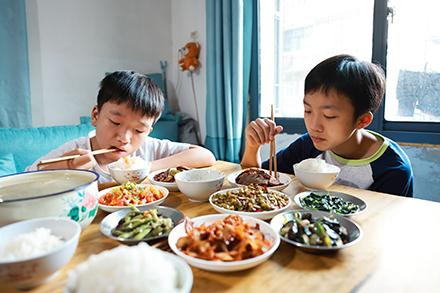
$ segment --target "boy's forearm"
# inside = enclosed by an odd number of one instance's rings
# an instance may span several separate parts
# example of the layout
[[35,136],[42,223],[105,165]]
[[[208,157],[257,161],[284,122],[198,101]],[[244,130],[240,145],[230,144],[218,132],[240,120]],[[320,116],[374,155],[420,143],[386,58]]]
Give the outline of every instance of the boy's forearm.
[[210,150],[200,147],[192,147],[187,150],[176,154],[169,157],[157,160],[151,163],[151,171],[168,168],[180,166],[186,166],[191,168],[208,167],[213,165],[216,161],[214,156]]
[[245,149],[242,160],[241,161],[241,166],[245,168],[252,167],[261,167],[261,159],[260,152],[261,146],[256,147],[252,147],[246,146]]

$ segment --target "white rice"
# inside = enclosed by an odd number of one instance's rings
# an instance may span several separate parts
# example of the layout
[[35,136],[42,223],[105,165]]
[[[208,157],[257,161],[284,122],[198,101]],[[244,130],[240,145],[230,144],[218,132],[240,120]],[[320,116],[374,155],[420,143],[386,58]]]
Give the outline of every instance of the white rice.
[[121,246],[92,256],[69,273],[68,283],[65,292],[86,293],[92,292],[97,293],[127,292],[136,293],[146,293],[153,292],[170,293],[179,292],[178,285],[178,276],[175,266],[163,254],[160,250],[151,247],[144,243],[140,243],[136,246]]
[[61,247],[64,242],[61,238],[52,234],[50,229],[41,227],[32,232],[19,235],[9,240],[5,245],[3,249],[0,253],[0,259],[4,261],[16,261],[21,259],[25,259],[42,255]]
[[146,167],[148,163],[140,157],[136,156],[132,157],[128,156],[118,160],[114,165],[114,169],[123,170],[132,170],[144,168]]
[[314,172],[326,172],[330,171],[331,168],[329,168],[327,163],[323,159],[315,158],[309,158],[311,159],[306,159],[300,162],[298,165],[299,168],[305,171]]

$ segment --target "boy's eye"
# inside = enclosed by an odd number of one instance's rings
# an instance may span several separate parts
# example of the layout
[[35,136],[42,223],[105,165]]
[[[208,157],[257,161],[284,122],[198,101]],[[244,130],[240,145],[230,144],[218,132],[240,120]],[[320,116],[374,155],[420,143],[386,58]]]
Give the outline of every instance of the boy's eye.
[[141,130],[136,130],[137,133],[141,134],[146,132],[147,131]]
[[338,117],[336,116],[334,116],[324,115],[324,118],[329,119],[334,119]]
[[118,126],[121,124],[110,119],[108,120],[114,125]]
[[310,114],[311,112],[311,110],[304,110],[304,113]]

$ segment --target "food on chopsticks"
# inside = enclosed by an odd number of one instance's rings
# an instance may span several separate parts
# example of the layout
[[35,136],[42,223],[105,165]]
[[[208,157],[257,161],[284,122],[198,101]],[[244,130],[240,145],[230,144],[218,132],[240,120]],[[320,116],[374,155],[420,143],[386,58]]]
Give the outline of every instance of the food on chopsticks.
[[298,212],[294,214],[294,219],[286,222],[280,230],[280,235],[296,242],[308,245],[330,247],[341,246],[349,241],[349,237],[347,229],[339,223],[337,219],[333,217],[323,217],[313,218],[310,213],[306,213],[302,214]]
[[281,193],[272,191],[266,187],[253,184],[243,187],[238,190],[232,190],[225,193],[217,193],[212,199],[213,203],[218,206],[229,210],[247,212],[256,212],[271,211],[285,207],[289,202],[287,196]]
[[195,227],[189,218],[185,223],[186,236],[179,238],[176,244],[177,248],[189,256],[207,260],[222,261],[234,261],[252,258],[262,254],[269,250],[273,243],[261,232],[258,224],[253,226],[245,222],[240,216],[234,215],[230,215],[211,224],[205,224]]
[[360,206],[359,205],[343,199],[337,196],[331,195],[327,193],[325,194],[319,194],[312,192],[311,194],[300,199],[300,203],[304,208],[313,209],[335,213],[339,214],[344,215],[352,214],[360,210]]
[[267,173],[267,171],[261,169],[255,168],[251,168],[245,170],[238,175],[235,180],[237,184],[245,185],[256,184],[258,185],[271,187],[276,186],[282,185],[282,183],[276,178]]
[[123,218],[119,222],[117,226],[111,231],[112,235],[120,238],[127,239],[141,240],[147,238],[164,235],[169,233],[174,226],[174,224],[171,218],[166,217],[159,215],[157,209],[153,209],[144,211],[140,211],[136,208],[133,207],[131,211]]
[[128,182],[112,189],[107,193],[103,195],[99,198],[99,203],[103,205],[114,206],[131,206],[136,205],[147,204],[153,202],[162,198],[165,196],[164,191],[158,188],[153,185],[139,185],[133,182]]
[[164,182],[175,182],[175,180],[174,176],[178,173],[182,172],[183,171],[189,170],[189,168],[183,166],[179,166],[175,168],[170,168],[166,170],[155,175],[153,178],[155,181]]

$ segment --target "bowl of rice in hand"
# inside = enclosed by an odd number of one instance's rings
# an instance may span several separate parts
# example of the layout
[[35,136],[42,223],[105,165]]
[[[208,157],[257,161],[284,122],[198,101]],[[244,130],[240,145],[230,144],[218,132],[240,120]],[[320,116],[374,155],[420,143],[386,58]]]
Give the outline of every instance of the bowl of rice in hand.
[[180,258],[174,255],[152,247],[142,242],[135,246],[119,246],[113,249],[104,251],[96,255],[92,255],[84,262],[75,267],[69,274],[67,285],[64,292],[71,293],[104,293],[119,292],[142,293],[164,292],[171,293],[189,293],[192,287],[193,279],[192,271],[186,262]]
[[81,230],[80,225],[71,219],[51,217],[49,218],[40,218],[18,222],[0,228],[0,287],[14,287],[18,289],[29,289],[44,283],[69,261],[75,252],[78,242]]

